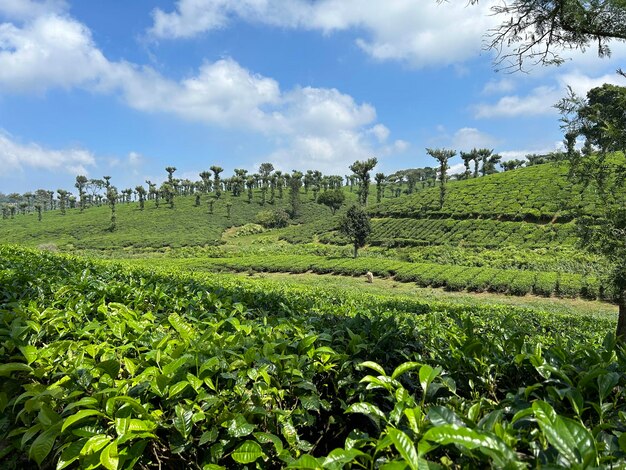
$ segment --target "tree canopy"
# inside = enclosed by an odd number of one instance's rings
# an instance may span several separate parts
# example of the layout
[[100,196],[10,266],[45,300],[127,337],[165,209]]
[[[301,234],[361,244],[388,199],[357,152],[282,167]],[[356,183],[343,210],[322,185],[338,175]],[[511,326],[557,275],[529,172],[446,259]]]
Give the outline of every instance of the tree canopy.
[[[596,47],[599,57],[609,56],[611,52],[609,42],[626,40],[626,0],[593,0],[589,1],[569,0],[506,0],[492,7],[493,13],[504,19],[498,27],[489,32],[488,47],[498,53],[497,63],[506,68],[523,69],[525,64],[538,65],[560,64],[564,62],[563,51]],[[470,0],[470,4],[476,4],[480,0]]]

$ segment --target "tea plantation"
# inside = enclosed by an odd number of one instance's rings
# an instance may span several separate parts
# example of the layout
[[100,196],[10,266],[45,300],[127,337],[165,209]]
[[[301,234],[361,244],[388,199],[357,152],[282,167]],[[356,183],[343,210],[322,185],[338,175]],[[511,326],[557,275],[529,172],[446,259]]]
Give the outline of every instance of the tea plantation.
[[0,465],[4,468],[154,468],[404,468],[496,467],[501,468],[601,468],[626,465],[624,374],[626,355],[613,344],[613,317],[559,315],[529,309],[424,302],[414,298],[370,296],[330,289],[297,287],[169,269],[146,270],[29,250],[15,246],[0,247]]

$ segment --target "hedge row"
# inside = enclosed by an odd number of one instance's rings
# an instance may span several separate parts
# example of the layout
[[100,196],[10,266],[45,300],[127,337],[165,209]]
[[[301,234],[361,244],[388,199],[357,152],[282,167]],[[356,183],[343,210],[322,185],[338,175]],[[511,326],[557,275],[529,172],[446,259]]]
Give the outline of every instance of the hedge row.
[[184,260],[184,263],[195,269],[267,272],[275,272],[333,274],[355,276],[360,276],[370,271],[377,277],[391,277],[400,282],[413,282],[422,287],[442,287],[450,291],[494,292],[515,295],[537,294],[542,296],[581,297],[589,299],[606,298],[610,295],[604,291],[597,277],[566,273],[526,271],[522,270],[456,266],[427,263],[413,263],[394,260],[371,258],[334,258],[314,256],[302,256],[282,255],[269,257],[254,256],[238,258],[220,258]]

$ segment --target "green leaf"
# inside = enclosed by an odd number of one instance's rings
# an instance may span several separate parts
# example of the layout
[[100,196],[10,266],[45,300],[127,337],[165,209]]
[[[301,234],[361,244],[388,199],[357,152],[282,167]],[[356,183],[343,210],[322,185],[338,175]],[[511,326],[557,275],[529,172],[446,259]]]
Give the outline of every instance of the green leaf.
[[430,385],[436,377],[440,374],[442,370],[440,367],[434,368],[426,364],[425,364],[420,368],[419,375],[420,384],[422,388],[425,396],[427,392]]
[[100,455],[100,462],[103,466],[109,470],[117,470],[119,463],[119,458],[117,445],[115,441],[113,441],[107,446],[103,449]]
[[49,428],[38,436],[31,445],[29,451],[29,459],[34,460],[40,466],[44,459],[48,456],[54,445],[56,439],[60,433],[60,423],[59,423]]
[[366,367],[371,369],[377,372],[382,376],[386,376],[386,374],[384,370],[380,365],[375,362],[371,361],[365,361],[359,364],[360,367]]
[[9,376],[13,372],[32,372],[33,370],[29,365],[22,363],[9,363],[0,365],[0,376]]
[[236,418],[226,423],[229,435],[237,438],[246,436],[250,434],[254,431],[255,427],[253,424],[249,424],[242,414],[236,416]]
[[600,399],[603,400],[608,396],[611,391],[618,383],[621,375],[616,372],[610,372],[599,376],[597,379],[600,395]]
[[64,420],[63,425],[61,431],[63,432],[70,426],[82,420],[91,416],[104,416],[103,413],[96,410],[81,410],[76,413],[68,417]]
[[378,427],[380,427],[380,420],[386,421],[386,417],[384,413],[377,407],[369,403],[364,402],[360,402],[349,406],[344,413],[359,413],[364,414],[371,418],[375,422]]
[[236,449],[232,454],[232,458],[237,462],[242,464],[246,464],[254,462],[258,459],[266,457],[260,445],[256,442],[251,440],[247,440]]
[[181,405],[176,405],[175,410],[175,416],[173,420],[173,424],[175,428],[181,435],[185,440],[189,437],[192,427],[192,423],[193,411],[187,410]]
[[171,398],[177,395],[183,391],[189,384],[190,386],[189,382],[185,381],[181,381],[170,387],[169,392],[169,398]]
[[29,365],[33,363],[37,358],[38,354],[38,351],[36,347],[31,345],[28,345],[24,346],[20,346],[19,349]]
[[406,362],[404,363],[399,365],[394,371],[391,376],[392,379],[395,379],[400,376],[407,372],[418,368],[422,366],[422,364],[417,362]]
[[84,445],[80,452],[80,456],[86,456],[98,452],[112,440],[110,436],[102,434],[98,434],[91,437]]
[[277,454],[280,454],[283,450],[283,443],[281,439],[277,436],[273,434],[265,432],[256,432],[252,434],[259,442],[264,443],[273,443]]
[[351,449],[347,450],[339,448],[333,450],[325,457],[323,461],[323,465],[324,469],[335,469],[339,470],[344,468],[345,465],[354,461],[358,457],[369,457],[364,453],[356,449]]
[[192,341],[196,337],[196,333],[193,327],[186,322],[180,315],[173,313],[168,316],[168,321],[172,326],[178,333],[182,339],[188,343]]
[[81,440],[74,441],[70,444],[64,448],[58,461],[57,460],[56,470],[61,470],[67,467],[79,458],[81,449],[86,441],[86,439],[79,439]]
[[465,425],[461,419],[451,410],[442,406],[432,406],[428,412],[427,416],[428,418],[434,426],[440,426],[448,424],[456,425],[460,427],[464,427]]
[[305,454],[299,458],[295,461],[288,465],[287,469],[288,468],[307,470],[323,470],[323,467],[319,460],[312,456],[307,454]]
[[435,442],[442,445],[454,444],[469,449],[477,449],[492,458],[498,467],[502,467],[506,466],[507,462],[518,462],[517,454],[502,441],[494,435],[487,433],[482,433],[472,429],[448,424],[442,426],[430,428],[423,437],[424,440]]
[[406,462],[410,466],[412,470],[418,470],[419,464],[419,457],[412,440],[403,432],[394,428],[387,428],[387,434],[391,439],[395,448]]

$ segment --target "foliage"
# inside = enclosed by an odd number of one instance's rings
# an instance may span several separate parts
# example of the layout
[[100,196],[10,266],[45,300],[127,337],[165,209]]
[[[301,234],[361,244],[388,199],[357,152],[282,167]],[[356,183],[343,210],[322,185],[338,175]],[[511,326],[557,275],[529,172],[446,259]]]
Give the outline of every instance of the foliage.
[[603,467],[623,465],[626,456],[623,429],[626,356],[615,344],[606,319],[559,315],[509,307],[432,304],[408,297],[391,299],[366,295],[341,295],[320,289],[287,287],[164,271],[142,271],[8,246],[0,248],[0,424],[0,465],[4,468],[43,466],[120,469],[159,466],[173,468],[242,468],[251,464],[261,467],[338,468],[349,465],[382,466],[454,465],[462,467]]
[[272,210],[268,210],[259,212],[256,216],[256,222],[266,228],[279,228],[286,227],[289,223],[289,214],[285,210],[281,209],[276,209]]
[[335,214],[337,210],[341,207],[345,200],[345,193],[340,189],[335,189],[333,190],[325,191],[320,194],[317,199],[317,202],[326,206],[330,209],[333,215]]
[[358,249],[364,246],[371,232],[371,227],[369,217],[365,211],[360,206],[354,205],[348,209],[348,210],[342,219],[340,224],[339,231],[349,239],[354,248],[354,256],[356,259],[357,255]]

